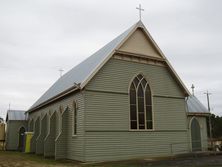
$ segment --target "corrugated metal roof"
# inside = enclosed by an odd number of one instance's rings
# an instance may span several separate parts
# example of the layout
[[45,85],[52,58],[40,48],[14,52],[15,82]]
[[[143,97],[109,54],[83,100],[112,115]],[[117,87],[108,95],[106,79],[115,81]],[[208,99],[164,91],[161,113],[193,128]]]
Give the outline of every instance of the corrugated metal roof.
[[6,121],[11,120],[27,120],[27,118],[25,114],[26,111],[20,110],[8,110],[7,112]]
[[209,112],[205,106],[194,96],[189,96],[187,102],[187,108],[189,113],[209,113]]
[[30,109],[31,109],[37,106],[55,96],[74,86],[74,83],[81,84],[90,76],[90,74],[94,72],[94,71],[97,67],[99,65],[106,59],[109,54],[111,54],[120,43],[130,32],[136,25],[137,24],[135,24],[123,33],[109,43],[89,57],[79,64],[73,68],[56,81],[36,102],[32,105]]
[[172,71],[179,82],[187,93],[189,94],[189,92],[184,85],[165,57],[152,38],[141,21],[139,21],[123,33],[106,45],[101,49],[88,58],[83,61],[83,62],[76,66],[56,81],[38,100],[30,107],[29,111],[30,111],[47,101],[53,98],[67,90],[74,87],[75,84],[80,84],[80,88],[83,88],[87,83],[96,73],[109,59],[115,51],[130,35],[135,30],[139,27],[143,28],[149,38],[151,39],[155,46],[166,61],[169,67]]

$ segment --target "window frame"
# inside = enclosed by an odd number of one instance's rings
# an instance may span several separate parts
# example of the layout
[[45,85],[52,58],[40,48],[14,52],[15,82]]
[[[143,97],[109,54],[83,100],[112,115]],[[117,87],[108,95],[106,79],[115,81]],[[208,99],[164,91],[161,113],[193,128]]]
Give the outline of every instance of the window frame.
[[28,128],[29,132],[34,132],[34,119],[32,117],[29,122],[29,127]]
[[58,120],[59,124],[58,126],[59,130],[58,128],[58,134],[62,133],[63,128],[62,130],[63,127],[62,126],[63,121],[62,123],[63,120],[62,117],[64,110],[63,106],[60,105],[59,108],[58,113],[57,111],[58,116]]
[[[129,127],[129,131],[136,131],[134,132],[143,131],[154,131],[155,129],[154,124],[155,126],[154,119],[154,113],[153,96],[153,92],[150,86],[151,85],[149,80],[141,73],[137,73],[139,74],[134,75],[131,80],[128,89],[129,106]],[[147,119],[143,119],[145,120],[145,129],[139,129],[139,125],[138,110],[138,99],[137,90],[139,87],[140,82],[142,86],[142,89],[143,87],[142,83],[141,83],[143,79],[145,79],[147,83],[145,86],[145,88],[143,89],[144,97],[143,95],[144,101],[144,118],[146,118],[146,96],[145,94],[147,86],[149,86],[150,92],[151,101],[151,105],[149,105],[153,108],[151,110],[152,116],[152,129],[147,129],[147,124],[148,120]],[[131,92],[130,94],[131,86],[133,84],[136,91],[136,107],[137,123],[137,129],[131,129],[131,108],[130,110],[131,104],[130,98]],[[133,82],[136,77],[138,80],[138,76],[141,75],[142,77],[142,79],[140,79],[137,85],[137,87],[134,82]]]
[[77,119],[78,117],[78,111],[77,102],[75,99],[73,102],[73,114],[72,129],[72,136],[75,136],[73,137],[77,136],[77,135],[78,129],[77,131],[78,123]]

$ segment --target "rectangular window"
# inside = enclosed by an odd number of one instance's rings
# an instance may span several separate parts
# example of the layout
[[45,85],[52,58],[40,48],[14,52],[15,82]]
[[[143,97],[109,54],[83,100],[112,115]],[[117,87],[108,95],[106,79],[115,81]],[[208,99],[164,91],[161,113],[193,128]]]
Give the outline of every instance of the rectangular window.
[[74,103],[74,114],[73,127],[73,135],[76,135],[77,133],[77,106],[75,101]]

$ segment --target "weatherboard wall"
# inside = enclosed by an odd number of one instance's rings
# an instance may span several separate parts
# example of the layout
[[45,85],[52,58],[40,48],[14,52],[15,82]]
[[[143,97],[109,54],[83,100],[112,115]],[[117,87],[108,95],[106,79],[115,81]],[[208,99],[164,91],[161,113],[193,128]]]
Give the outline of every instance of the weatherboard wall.
[[[55,151],[54,155],[56,159],[65,159],[63,158],[83,161],[84,160],[83,153],[84,138],[83,140],[84,133],[84,106],[83,97],[82,93],[77,93],[66,97],[59,101],[51,104],[34,112],[30,113],[29,117],[30,123],[32,119],[34,121],[38,118],[42,119],[47,113],[50,117],[55,112],[56,116],[55,121],[55,130],[51,132],[55,134],[55,141],[49,140],[47,141],[49,145],[55,145]],[[73,136],[72,131],[73,133],[73,121],[74,117],[73,112],[73,102],[75,99],[78,105],[77,123],[77,127],[78,131],[76,136]],[[41,126],[45,129],[43,130],[39,129],[42,134],[43,132],[42,136],[45,136],[44,141],[49,134],[49,132],[50,132],[46,126]],[[42,135],[40,133],[36,138],[35,135],[35,130],[34,132],[34,136],[33,140],[39,139],[37,137]],[[42,148],[44,149],[40,148],[41,153],[45,152],[44,147]],[[32,145],[36,145],[36,141],[32,141]],[[53,150],[53,148],[49,148],[49,150]],[[34,152],[36,152],[36,149],[34,149]],[[47,135],[45,135],[45,132],[46,132]],[[47,126],[50,126],[50,122],[49,125]],[[66,114],[63,113],[66,112]],[[52,155],[51,152],[50,155]],[[66,136],[64,137],[61,136]],[[63,149],[66,148],[65,150]]]
[[6,140],[6,150],[18,150],[19,142],[19,131],[21,127],[24,127],[26,131],[27,129],[27,121],[11,120],[7,121]]
[[47,114],[39,121],[41,121],[40,126],[40,135],[37,137],[36,142],[36,154],[40,154],[40,155],[44,154],[44,139],[45,139],[48,132],[48,125],[49,123],[48,118],[48,114]]
[[54,157],[55,155],[55,147],[56,131],[56,113],[54,112],[49,118],[50,123],[49,124],[48,126],[49,130],[45,139],[44,140],[44,156],[47,157]]
[[[95,76],[85,88],[85,141],[85,150],[86,161],[118,160],[146,156],[164,156],[179,153],[188,152],[189,147],[187,129],[187,122],[185,110],[185,102],[183,92],[165,66],[158,66],[121,60],[111,58],[105,65]],[[153,131],[130,131],[129,118],[129,97],[128,92],[129,86],[133,78],[141,72],[149,82],[153,96],[153,116],[154,127]],[[179,145],[175,146],[174,143],[182,143]]]
[[150,56],[158,58],[162,58],[155,47],[153,43],[145,34],[143,29],[142,28],[138,28],[127,40],[118,50],[126,52],[134,53],[143,55]]

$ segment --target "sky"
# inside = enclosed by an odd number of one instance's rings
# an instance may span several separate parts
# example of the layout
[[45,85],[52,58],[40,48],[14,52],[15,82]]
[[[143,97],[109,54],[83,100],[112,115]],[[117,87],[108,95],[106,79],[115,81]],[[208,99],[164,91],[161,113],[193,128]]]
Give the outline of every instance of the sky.
[[139,17],[138,10],[135,9],[140,3],[145,10],[142,14],[142,21],[189,90],[193,83],[195,87],[195,94],[204,105],[207,106],[207,102],[205,93],[207,90],[211,93],[210,98],[211,112],[222,117],[222,69],[221,65],[222,59],[222,18],[222,0],[148,0],[114,0],[110,1],[98,0],[40,0],[36,1],[28,0],[0,0],[0,117],[5,117],[8,108],[13,109],[27,110],[60,76],[59,68],[66,72],[92,54],[138,21]]

